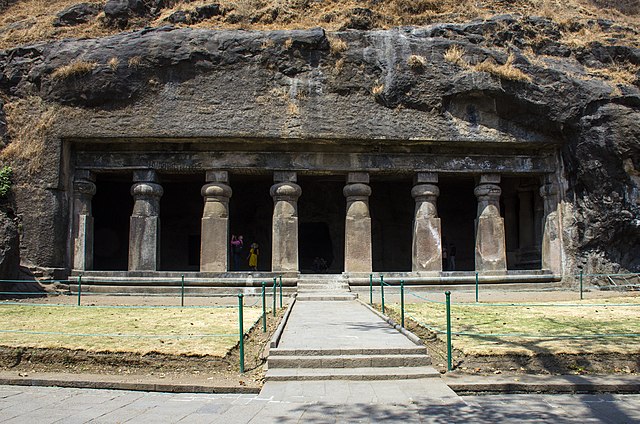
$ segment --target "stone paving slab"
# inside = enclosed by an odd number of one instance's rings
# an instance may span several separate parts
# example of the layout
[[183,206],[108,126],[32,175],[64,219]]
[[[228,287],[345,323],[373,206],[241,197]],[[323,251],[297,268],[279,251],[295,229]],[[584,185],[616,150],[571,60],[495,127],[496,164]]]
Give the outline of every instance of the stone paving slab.
[[282,349],[298,349],[302,350],[331,348],[332,349],[359,349],[412,348],[416,345],[368,310],[361,304],[355,301],[326,301],[318,302],[308,301],[306,302],[297,302],[291,313],[278,347]]
[[[403,392],[416,390],[404,384],[420,383],[416,381],[402,382],[396,387],[377,385],[382,382],[323,382],[322,386],[302,382],[289,388],[290,392],[277,391],[286,395],[288,399],[280,400],[275,392],[273,396],[247,395],[152,393],[105,390],[39,387],[0,386],[0,422],[33,423],[47,422],[52,423],[181,423],[331,423],[503,423],[516,422],[520,424],[537,423],[640,423],[640,394],[552,395],[522,395],[465,396],[456,398],[443,398],[437,402],[430,396],[410,398]],[[6,410],[20,411],[14,416],[5,415]],[[428,386],[420,385],[421,390],[429,391]],[[70,407],[81,402],[82,408]],[[84,409],[88,402],[92,406]]]

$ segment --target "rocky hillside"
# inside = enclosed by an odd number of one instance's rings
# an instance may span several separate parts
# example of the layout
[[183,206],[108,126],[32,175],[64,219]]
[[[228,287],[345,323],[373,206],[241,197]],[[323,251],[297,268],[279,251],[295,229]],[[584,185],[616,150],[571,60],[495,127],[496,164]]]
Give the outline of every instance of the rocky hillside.
[[[57,9],[37,36],[33,32],[43,24],[25,19],[8,24],[7,15],[30,2],[11,3],[4,11],[4,51],[0,52],[0,84],[7,124],[3,160],[14,164],[17,185],[27,186],[39,176],[48,132],[64,123],[64,117],[86,114],[125,114],[167,104],[167,94],[179,86],[203,92],[203,98],[228,98],[230,111],[236,106],[273,115],[274,122],[281,116],[296,116],[296,130],[283,135],[304,138],[322,131],[319,112],[339,135],[345,114],[359,113],[377,117],[378,126],[344,127],[360,137],[456,136],[455,119],[460,119],[458,104],[479,95],[495,101],[497,114],[514,138],[538,137],[563,141],[567,203],[565,217],[571,270],[602,271],[640,271],[640,53],[636,2],[619,2],[616,9],[600,14],[593,4],[575,3],[571,16],[556,14],[553,19],[532,15],[531,2],[507,1],[482,2],[482,10],[445,8],[447,1],[365,1],[343,2],[315,1],[208,3],[113,1],[103,4],[72,5],[65,1],[52,2],[48,10]],[[272,29],[318,25],[335,30],[228,31],[219,27]],[[467,19],[512,9],[526,15],[501,15],[471,22]],[[246,81],[245,90],[230,89],[224,78]],[[173,122],[172,110],[153,111],[165,117],[157,122]],[[52,40],[69,35],[91,35],[94,39]],[[403,24],[421,25],[414,28],[378,29]],[[291,80],[300,81],[299,90],[291,91]],[[129,31],[140,25],[150,25],[145,30]],[[343,110],[334,105],[351,105],[353,110]],[[235,128],[239,135],[252,128]],[[389,125],[392,117],[403,126]],[[540,2],[554,10],[556,3]]]

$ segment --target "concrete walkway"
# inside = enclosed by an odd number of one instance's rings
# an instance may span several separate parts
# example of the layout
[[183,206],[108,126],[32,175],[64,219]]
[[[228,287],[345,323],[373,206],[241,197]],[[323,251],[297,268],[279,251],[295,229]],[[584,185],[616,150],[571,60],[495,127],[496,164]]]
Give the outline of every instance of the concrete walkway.
[[460,399],[441,379],[439,373],[432,367],[425,347],[417,344],[391,326],[365,305],[355,300],[337,301],[298,301],[294,304],[277,347],[270,350],[265,384],[259,397],[276,401],[299,402],[311,404],[326,403],[332,404],[355,403],[405,403],[419,400],[436,405],[460,403]]

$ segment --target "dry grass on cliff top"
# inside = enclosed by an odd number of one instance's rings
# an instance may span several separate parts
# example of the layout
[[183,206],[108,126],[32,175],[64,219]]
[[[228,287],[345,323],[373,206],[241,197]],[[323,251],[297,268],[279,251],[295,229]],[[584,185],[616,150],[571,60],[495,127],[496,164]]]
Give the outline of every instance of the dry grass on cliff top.
[[[238,308],[190,308],[134,307],[124,308],[102,307],[79,307],[24,305],[0,305],[0,346],[54,349],[58,348],[96,352],[131,352],[139,354],[154,352],[179,355],[207,355],[223,357],[238,343]],[[248,332],[261,316],[261,308],[244,307],[244,331]]]
[[[391,0],[383,2],[367,2],[352,0],[341,1],[337,0],[312,1],[306,0],[219,0],[220,5],[229,12],[224,16],[217,16],[194,25],[201,28],[232,29],[297,29],[321,26],[329,30],[338,30],[351,20],[355,8],[369,8],[372,12],[371,21],[373,28],[386,28],[403,25],[424,25],[437,22],[464,22],[479,18],[484,19],[499,14],[510,13],[543,16],[567,26],[572,22],[601,18],[612,19],[640,29],[640,3],[636,0],[622,0],[615,2],[611,0],[515,0],[508,2],[489,0],[481,2],[468,0]],[[4,49],[45,40],[79,37],[97,37],[112,34],[119,30],[105,26],[103,13],[89,23],[68,27],[54,27],[52,23],[57,13],[65,8],[80,2],[80,0],[17,0],[0,12],[0,48]],[[217,2],[210,0],[178,0],[172,8],[163,10],[160,16],[152,20],[138,19],[130,23],[130,29],[167,25],[166,17],[178,10],[193,10],[198,6]],[[602,34],[595,28],[577,35],[568,32],[566,40],[579,43],[591,40],[610,41],[611,34]],[[636,37],[629,37],[628,43],[637,43]],[[618,37],[626,37],[623,30]]]
[[[586,300],[575,302],[555,302],[551,305],[540,306],[541,302],[534,304],[521,304],[517,306],[473,305],[452,305],[451,311],[452,329],[453,333],[465,333],[469,335],[454,335],[452,343],[455,348],[469,355],[502,355],[515,354],[519,355],[552,354],[608,353],[637,354],[640,350],[640,339],[637,323],[637,319],[640,312],[640,296],[630,297]],[[406,314],[422,325],[444,331],[446,327],[445,305],[436,303],[416,303],[405,305]],[[601,337],[602,334],[616,334],[620,337]],[[393,305],[392,308],[398,316],[398,305]],[[441,333],[438,337],[444,337]]]

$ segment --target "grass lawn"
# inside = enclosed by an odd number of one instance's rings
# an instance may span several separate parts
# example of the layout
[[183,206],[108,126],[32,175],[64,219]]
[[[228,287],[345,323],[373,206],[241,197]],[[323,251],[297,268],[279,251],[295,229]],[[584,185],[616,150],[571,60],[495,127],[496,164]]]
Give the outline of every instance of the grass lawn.
[[[153,352],[171,354],[224,356],[238,341],[238,307],[222,308],[102,307],[85,307],[24,305],[0,305],[0,345],[14,347],[58,348],[79,349],[96,352],[130,352],[142,354]],[[261,318],[261,308],[245,307],[243,321],[245,334]]]
[[[605,353],[640,354],[640,296],[632,297],[586,300],[575,302],[553,302],[553,306],[543,306],[541,302],[511,306],[486,305],[482,306],[452,304],[451,311],[452,332],[466,334],[452,336],[453,347],[471,355],[529,354],[550,353],[554,354]],[[425,327],[445,331],[446,326],[445,304],[436,303],[405,304],[405,314]],[[399,305],[395,304],[390,307],[399,314]],[[603,337],[597,335],[616,335],[621,336]],[[444,334],[439,334],[439,338],[445,339]],[[618,306],[618,304],[627,304],[630,306]]]

